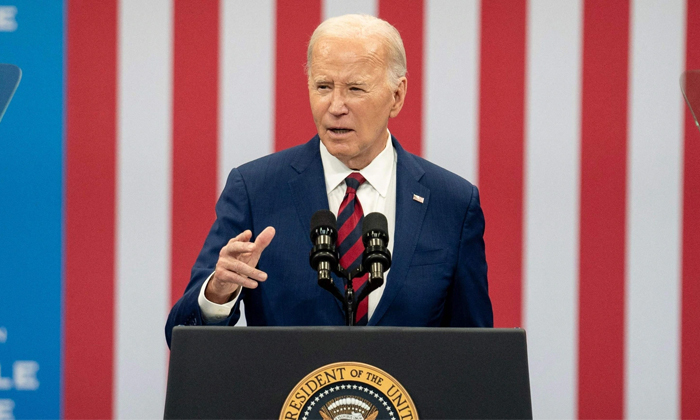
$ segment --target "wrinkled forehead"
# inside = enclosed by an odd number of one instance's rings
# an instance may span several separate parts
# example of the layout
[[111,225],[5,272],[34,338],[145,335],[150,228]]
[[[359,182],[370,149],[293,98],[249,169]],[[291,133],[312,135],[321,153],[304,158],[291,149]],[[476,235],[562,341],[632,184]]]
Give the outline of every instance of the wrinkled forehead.
[[386,45],[376,36],[367,36],[363,35],[349,36],[332,36],[328,35],[318,39],[313,47],[310,64],[313,68],[313,59],[330,59],[353,56],[359,58],[363,57],[376,59],[382,62],[386,62],[386,57],[388,53]]

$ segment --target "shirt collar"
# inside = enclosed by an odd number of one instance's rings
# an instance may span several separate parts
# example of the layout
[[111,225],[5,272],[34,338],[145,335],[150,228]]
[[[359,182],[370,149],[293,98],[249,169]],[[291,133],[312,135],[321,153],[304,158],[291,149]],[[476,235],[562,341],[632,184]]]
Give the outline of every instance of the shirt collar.
[[[394,163],[394,152],[389,131],[387,129],[387,142],[385,147],[381,153],[367,166],[359,171],[363,176],[382,197],[386,197],[390,183],[391,173]],[[321,140],[320,143],[320,151],[324,172],[327,194],[339,186],[351,172],[355,172],[349,168],[329,152]]]

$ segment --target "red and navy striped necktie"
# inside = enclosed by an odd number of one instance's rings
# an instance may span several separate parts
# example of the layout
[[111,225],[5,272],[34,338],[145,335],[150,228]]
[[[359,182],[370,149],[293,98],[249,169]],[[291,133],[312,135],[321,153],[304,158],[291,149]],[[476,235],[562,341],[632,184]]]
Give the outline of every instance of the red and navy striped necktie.
[[[350,272],[360,265],[364,248],[362,241],[362,232],[363,210],[359,200],[356,195],[357,190],[361,184],[366,180],[359,172],[353,172],[345,179],[346,187],[346,192],[343,200],[339,208],[337,220],[339,228],[338,233],[338,247],[340,258],[340,265]],[[358,307],[355,315],[356,325],[367,325],[367,299],[364,299]],[[355,279],[353,283],[355,292],[357,292],[367,279],[367,275],[362,277]]]

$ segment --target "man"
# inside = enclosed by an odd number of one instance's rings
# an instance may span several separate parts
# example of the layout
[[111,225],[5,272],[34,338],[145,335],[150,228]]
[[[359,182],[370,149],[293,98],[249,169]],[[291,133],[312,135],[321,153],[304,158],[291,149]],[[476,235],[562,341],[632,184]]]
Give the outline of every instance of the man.
[[320,288],[308,260],[310,248],[309,225],[312,214],[326,208],[338,214],[341,263],[345,267],[355,263],[359,245],[351,243],[352,229],[363,214],[378,211],[387,217],[393,261],[384,285],[369,295],[365,316],[358,321],[367,325],[489,327],[493,325],[491,304],[488,294],[483,236],[484,222],[477,189],[467,181],[403,150],[398,141],[390,136],[387,122],[401,111],[407,90],[405,50],[398,31],[385,21],[369,16],[347,15],[322,22],[310,39],[307,60],[309,97],[318,135],[305,144],[261,158],[232,170],[216,207],[217,218],[194,266],[190,282],[184,294],[171,311],[165,330],[169,344],[173,325],[234,325],[240,317],[239,302],[244,300],[248,325],[344,325],[342,306],[329,292]]

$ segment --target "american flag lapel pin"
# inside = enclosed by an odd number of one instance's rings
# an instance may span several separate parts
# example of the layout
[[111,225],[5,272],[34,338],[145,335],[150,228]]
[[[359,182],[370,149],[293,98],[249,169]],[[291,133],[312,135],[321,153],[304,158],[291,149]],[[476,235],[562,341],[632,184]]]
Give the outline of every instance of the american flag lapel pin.
[[424,197],[422,197],[416,194],[413,194],[413,200],[418,202],[422,204],[424,201]]

